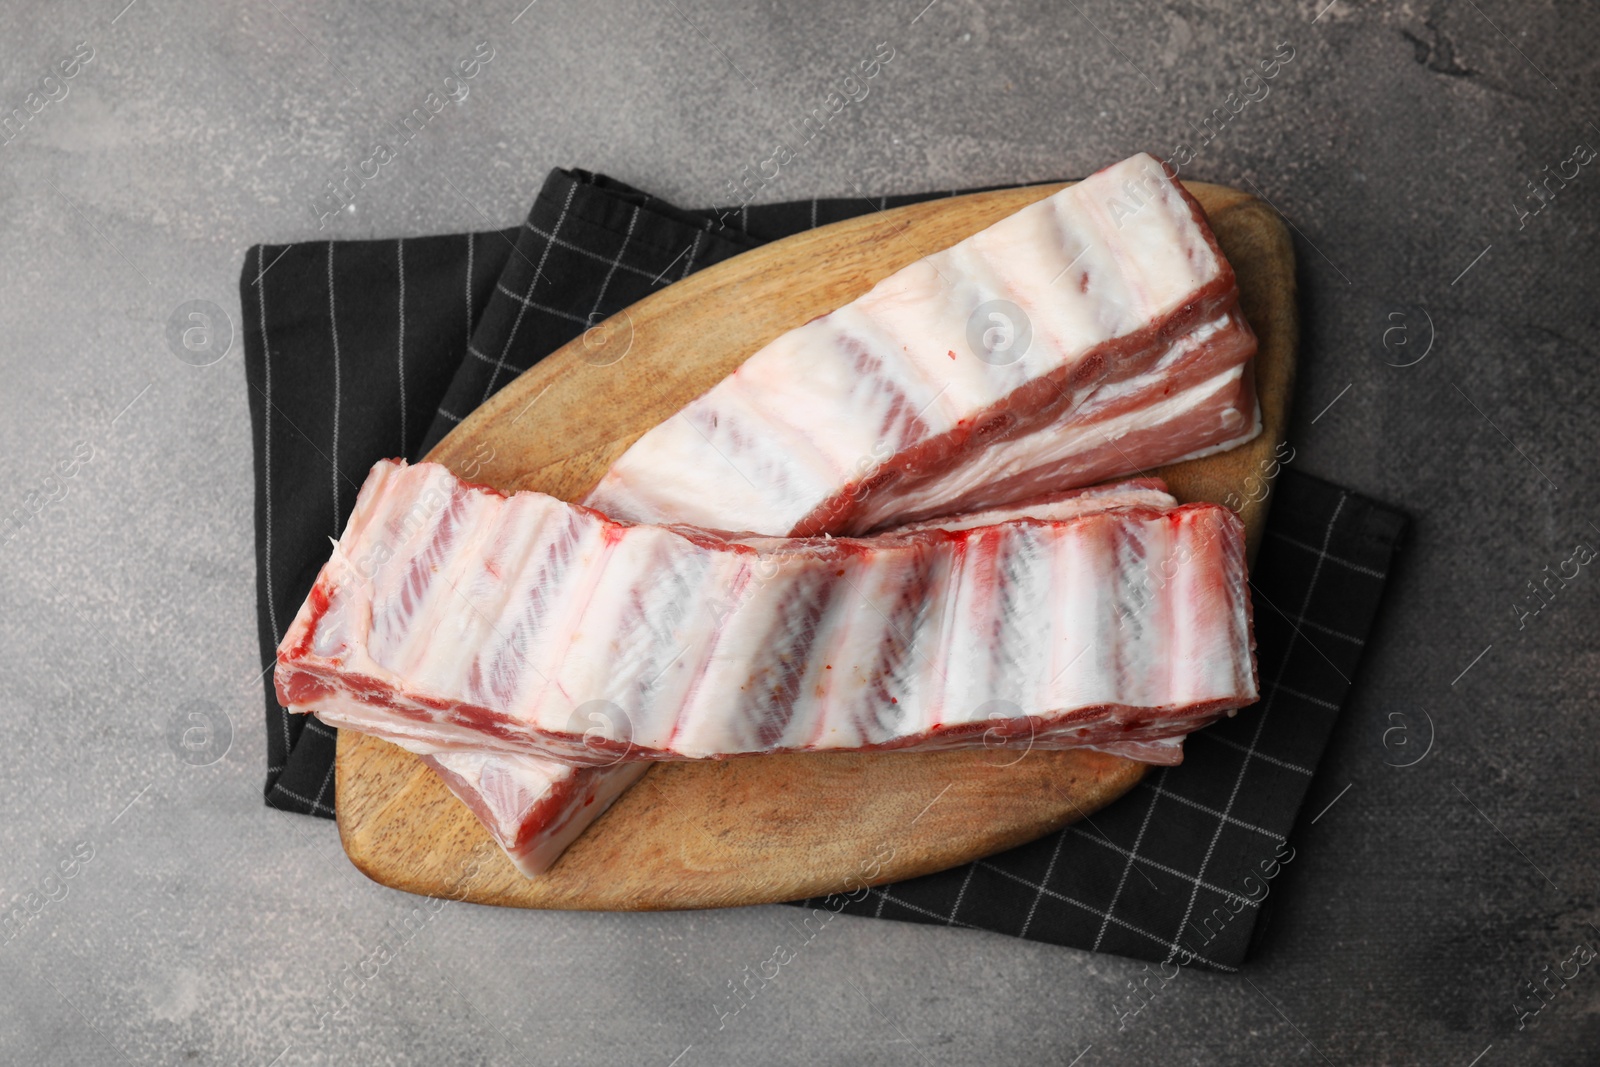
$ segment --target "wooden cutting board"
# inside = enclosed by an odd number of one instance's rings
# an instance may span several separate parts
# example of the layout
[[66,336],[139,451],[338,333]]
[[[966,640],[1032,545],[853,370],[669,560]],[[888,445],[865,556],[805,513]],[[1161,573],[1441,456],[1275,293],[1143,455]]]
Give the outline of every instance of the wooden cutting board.
[[[717,907],[793,900],[926,874],[1025,843],[1095,811],[1133,787],[1145,765],[1097,753],[1028,751],[1021,741],[987,750],[922,754],[801,754],[657,765],[578,840],[552,870],[532,881],[519,875],[466,808],[414,756],[381,740],[341,730],[337,758],[337,811],[342,844],[356,866],[379,883],[412,892],[517,907],[623,910]],[[531,489],[579,500],[634,439],[725,376],[763,343],[851,300],[886,275],[1062,188],[1052,184],[945,199],[879,212],[791,237],[701,271],[650,296],[536,364],[465,420],[430,455],[459,475],[507,491]],[[1225,454],[1160,470],[1179,498],[1240,505],[1254,550],[1262,532],[1276,449],[1284,437],[1293,384],[1297,330],[1293,252],[1285,227],[1268,205],[1235,189],[1190,183],[1238,275],[1244,311],[1261,339],[1256,371],[1265,431],[1257,440]]]

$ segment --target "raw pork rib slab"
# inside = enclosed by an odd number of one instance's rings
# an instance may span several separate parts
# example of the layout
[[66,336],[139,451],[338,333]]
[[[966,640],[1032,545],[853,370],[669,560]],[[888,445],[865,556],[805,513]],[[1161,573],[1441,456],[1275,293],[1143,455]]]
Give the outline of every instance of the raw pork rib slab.
[[[1257,698],[1241,522],[1220,505],[1114,508],[1059,522],[1028,519],[956,532],[928,529],[867,539],[721,538],[697,529],[627,525],[538,493],[503,494],[462,483],[440,465],[383,462],[367,478],[343,538],[280,647],[276,683],[285,707],[315,710],[326,721],[416,746],[534,755],[583,766],[628,760],[713,758],[765,752],[976,747],[995,725],[1024,729],[1041,749],[1163,741],[1185,734]],[[583,733],[596,708],[620,727],[599,746]]]
[[[422,759],[475,815],[523,875],[532,878],[549,869],[568,846],[649,768],[646,762],[623,762],[604,768],[575,766],[536,757],[465,751],[434,751],[423,745]],[[899,532],[930,528],[960,530],[1024,518],[1060,520],[1114,507],[1140,506],[1162,510],[1178,506],[1159,479],[1138,479],[1123,483],[1075,490],[1032,502],[902,528]],[[1170,762],[1178,756],[1181,739],[1158,742],[1133,742],[1098,746],[1113,753],[1160,763]],[[996,743],[1023,743],[1026,739],[1001,735]]]
[[[1260,431],[1252,380],[1242,367],[1255,352],[1255,338],[1237,310],[1236,280],[1197,203],[1152,157],[1140,153],[1023,209],[957,244],[898,271],[846,306],[790,331],[753,354],[725,380],[641,437],[609,470],[584,503],[620,520],[779,534],[859,533],[907,519],[954,513],[1209,453],[1241,443]],[[1161,366],[1168,359],[1205,374],[1177,396],[1180,366]]]

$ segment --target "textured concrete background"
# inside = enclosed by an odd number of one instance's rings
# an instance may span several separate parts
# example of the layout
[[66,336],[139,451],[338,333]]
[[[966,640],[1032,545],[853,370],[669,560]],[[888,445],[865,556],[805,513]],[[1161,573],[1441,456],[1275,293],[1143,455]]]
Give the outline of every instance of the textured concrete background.
[[[94,57],[0,149],[0,512],[29,516],[0,554],[0,696],[11,741],[0,749],[0,895],[21,907],[0,934],[0,1060],[9,1063],[803,1063],[1594,1064],[1600,1046],[1600,964],[1585,968],[1519,1033],[1512,1001],[1583,941],[1598,947],[1595,688],[1600,579],[1591,566],[1518,628],[1527,582],[1600,539],[1593,420],[1600,165],[1588,164],[1535,215],[1527,183],[1600,138],[1593,6],[1492,1],[1233,5],[1216,0],[723,5],[703,0],[441,4],[182,3],[70,0],[0,6],[0,114],[27,107],[38,81],[87,41]],[[1257,963],[1235,978],[1188,973],[1119,1033],[1115,1011],[1138,964],[988,935],[842,918],[723,1030],[719,991],[787,932],[778,908],[640,916],[519,913],[454,904],[435,914],[376,977],[346,979],[419,900],[370,884],[342,858],[333,825],[263,808],[246,393],[237,346],[214,366],[187,366],[167,346],[166,321],[184,300],[213,300],[237,320],[236,278],[247,245],[316,235],[313,193],[484,39],[497,51],[487,71],[320,236],[410,235],[516,224],[549,167],[595,168],[687,204],[725,201],[724,183],[883,40],[898,58],[764,198],[937,188],[1077,176],[1142,147],[1167,155],[1255,69],[1286,42],[1294,57],[1183,173],[1260,189],[1296,226],[1306,330],[1293,438],[1300,467],[1410,509],[1416,524],[1379,631],[1311,798],[1295,841]],[[196,700],[232,717],[231,748],[207,767],[180,762],[168,734]]]

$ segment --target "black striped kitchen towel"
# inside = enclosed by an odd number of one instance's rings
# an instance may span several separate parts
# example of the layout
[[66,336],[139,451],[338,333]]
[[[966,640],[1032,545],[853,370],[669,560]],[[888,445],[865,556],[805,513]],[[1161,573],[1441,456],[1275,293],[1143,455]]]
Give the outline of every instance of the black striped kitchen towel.
[[[266,665],[340,532],[369,465],[384,457],[419,458],[464,417],[530,365],[619,310],[697,270],[804,229],[937,196],[850,197],[701,211],[683,210],[600,174],[564,170],[551,173],[523,225],[496,231],[402,239],[323,241],[251,248],[241,274],[244,347],[255,453],[259,636]],[[955,870],[854,894],[804,902],[810,927],[844,913],[975,928],[1168,963],[1232,969],[1241,962],[1274,879],[1295,856],[1288,839],[1366,642],[1405,522],[1401,513],[1296,471],[1291,463],[1282,475],[1252,579],[1263,701],[1190,739],[1182,767],[1154,771],[1128,796],[1093,816],[1032,844]],[[288,714],[276,703],[269,671],[264,677],[268,752],[266,802],[277,809],[332,816],[334,731],[312,718]]]

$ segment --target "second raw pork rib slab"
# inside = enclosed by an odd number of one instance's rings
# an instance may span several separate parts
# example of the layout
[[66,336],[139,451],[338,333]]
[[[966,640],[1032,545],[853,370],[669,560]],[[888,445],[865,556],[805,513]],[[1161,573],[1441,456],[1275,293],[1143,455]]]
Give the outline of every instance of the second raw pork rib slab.
[[1239,444],[1260,432],[1252,380],[1243,367],[1255,351],[1255,338],[1237,310],[1237,284],[1197,202],[1150,156],[1141,154],[1105,169],[889,276],[855,301],[784,334],[751,356],[728,377],[642,437],[611,467],[585,502],[617,519],[774,534],[854,534],[912,519],[952,514],[1169,463]]
[[[342,539],[280,647],[276,682],[284,706],[315,710],[325,721],[420,747],[533,755],[583,765],[628,760],[703,759],[784,751],[925,750],[980,746],[1001,701],[1012,733],[1026,732],[1040,749],[1161,741],[1186,734],[1257,698],[1241,522],[1217,504],[1114,508],[1059,522],[1029,519],[953,532],[935,528],[863,539],[721,538],[698,529],[627,525],[538,493],[502,494],[462,483],[440,465],[383,462],[369,474]],[[584,737],[588,708],[610,708],[627,723],[625,734],[597,747]]]

